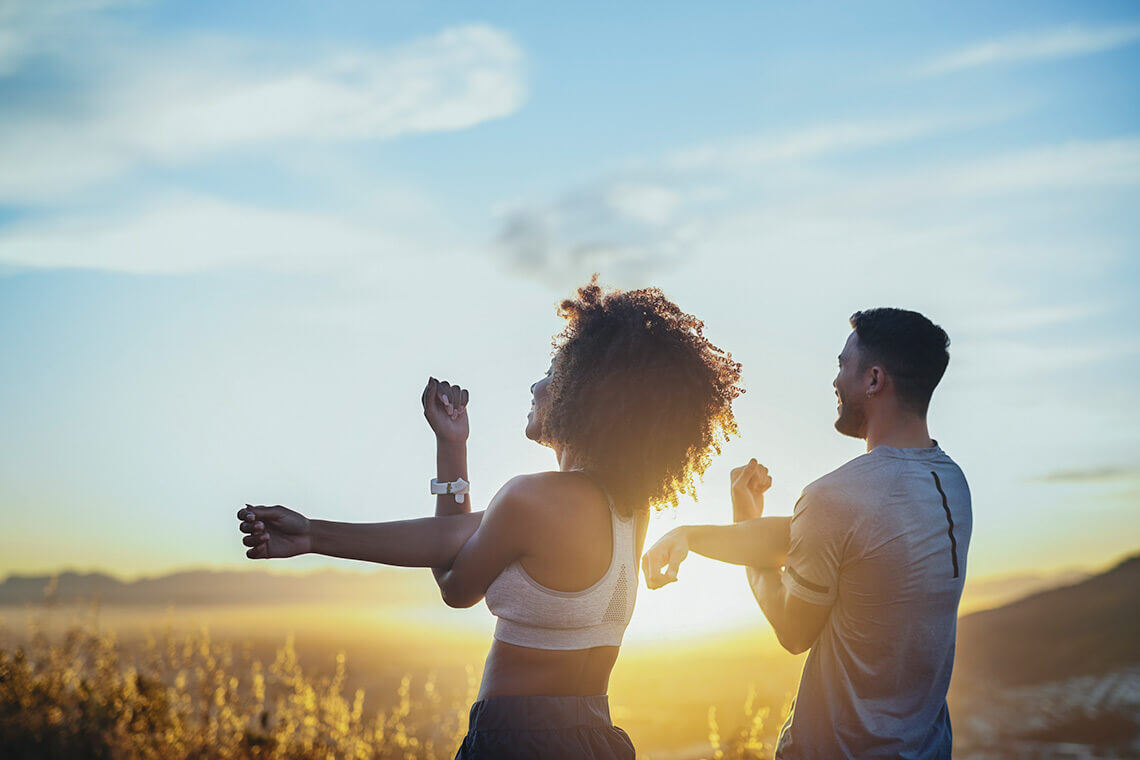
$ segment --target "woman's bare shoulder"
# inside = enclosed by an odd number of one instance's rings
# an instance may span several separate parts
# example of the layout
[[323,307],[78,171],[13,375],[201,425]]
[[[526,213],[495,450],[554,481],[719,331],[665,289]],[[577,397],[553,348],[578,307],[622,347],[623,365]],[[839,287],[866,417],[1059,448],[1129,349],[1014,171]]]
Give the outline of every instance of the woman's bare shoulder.
[[499,495],[512,501],[519,507],[556,520],[565,520],[569,513],[579,508],[591,508],[596,501],[605,506],[604,496],[587,475],[576,471],[546,471],[519,475],[512,478],[504,485]]

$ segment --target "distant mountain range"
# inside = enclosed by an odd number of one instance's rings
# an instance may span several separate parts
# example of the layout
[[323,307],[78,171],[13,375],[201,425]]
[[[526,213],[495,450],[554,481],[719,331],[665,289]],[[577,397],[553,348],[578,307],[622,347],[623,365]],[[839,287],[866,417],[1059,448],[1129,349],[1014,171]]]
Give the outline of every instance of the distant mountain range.
[[[1039,591],[999,607],[965,614],[959,619],[954,685],[956,691],[1013,687],[1106,673],[1140,663],[1140,555],[1125,560],[1108,571],[1070,584]],[[80,604],[179,606],[337,603],[418,607],[435,600],[437,591],[430,574],[420,570],[382,568],[369,572],[327,569],[300,576],[263,570],[187,571],[127,582],[103,573],[64,572],[56,575],[10,576],[0,584],[0,605],[55,605]],[[1039,587],[1048,577],[1022,576],[974,582],[979,599],[997,600],[1001,593]],[[1075,576],[1068,572],[1053,577],[1062,582]]]
[[262,604],[300,604],[318,602],[338,602],[421,605],[437,591],[431,576],[424,571],[385,568],[371,572],[325,570],[303,575],[279,574],[260,570],[228,571],[196,570],[127,582],[103,573],[62,572],[56,575],[10,576],[0,585],[0,605],[90,603],[97,600],[101,604],[128,605]]
[[967,688],[972,683],[1008,686],[1021,686],[1109,672],[1140,663],[1140,554],[1125,560],[1106,572],[1077,583],[1036,593],[1004,606],[963,616],[959,621],[955,680]]
[[[89,603],[97,598],[100,603],[120,605],[270,604],[321,602],[400,603],[422,603],[437,592],[429,575],[420,570],[378,568],[368,572],[328,569],[307,574],[291,574],[262,569],[222,571],[204,569],[174,573],[135,581],[125,581],[106,573],[65,571],[54,575],[11,575],[0,584],[0,605]],[[1077,569],[1048,573],[1030,573],[972,578],[967,581],[961,608],[963,613],[996,607],[1034,592],[1069,584],[1089,577],[1089,573]]]

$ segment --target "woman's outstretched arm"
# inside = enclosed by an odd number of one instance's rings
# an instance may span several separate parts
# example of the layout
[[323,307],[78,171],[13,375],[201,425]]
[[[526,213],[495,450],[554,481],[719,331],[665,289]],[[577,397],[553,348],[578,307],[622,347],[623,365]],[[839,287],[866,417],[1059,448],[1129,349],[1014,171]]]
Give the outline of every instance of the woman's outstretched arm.
[[349,559],[356,559],[396,566],[442,568],[450,567],[459,551],[479,526],[483,515],[481,511],[476,513],[414,519],[382,523],[358,524],[318,520],[311,521],[313,553]]
[[459,551],[478,528],[482,519],[483,512],[376,523],[350,523],[308,519],[296,511],[280,506],[247,506],[238,512],[241,531],[247,534],[242,541],[248,548],[246,556],[255,559],[282,558],[311,553],[398,566],[444,568],[450,567]]
[[527,551],[530,540],[536,534],[533,477],[522,476],[511,479],[496,495],[485,512],[366,524],[310,520],[295,511],[282,506],[247,506],[238,512],[248,557],[256,559],[287,557],[310,553],[402,566],[438,568],[437,581],[445,602],[453,607],[468,607],[482,599],[488,587],[504,568]]
[[[437,575],[449,567],[463,545],[479,526],[482,514],[472,515],[470,495],[459,502],[454,495],[440,495],[436,501],[436,518],[363,524],[308,519],[296,512],[280,506],[256,507],[249,505],[238,513],[242,531],[249,534],[244,541],[249,558],[280,558],[309,553],[409,567],[432,567]],[[430,377],[421,398],[425,416],[437,437],[437,478],[444,482],[468,478],[466,448],[469,426],[467,410],[470,392],[456,385]]]
[[[399,566],[432,568],[444,599],[450,606],[470,606],[482,598],[488,586],[509,563],[522,555],[532,534],[533,509],[529,508],[529,479],[515,478],[496,494],[485,512],[470,512],[470,496],[461,502],[449,494],[438,498],[435,517],[379,523],[348,523],[309,519],[283,506],[247,506],[238,512],[248,557],[255,559],[280,558],[309,553]],[[421,396],[425,415],[437,438],[437,478],[441,481],[467,480],[466,441],[470,430],[466,411],[470,392],[456,385],[430,378]]]

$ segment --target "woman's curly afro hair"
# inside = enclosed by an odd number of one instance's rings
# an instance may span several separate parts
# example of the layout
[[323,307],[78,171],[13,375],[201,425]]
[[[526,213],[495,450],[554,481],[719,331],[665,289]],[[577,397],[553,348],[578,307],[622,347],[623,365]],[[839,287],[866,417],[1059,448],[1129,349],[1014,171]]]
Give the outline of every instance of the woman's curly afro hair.
[[657,288],[603,292],[595,277],[560,305],[559,314],[568,321],[566,327],[554,340],[555,357],[549,389],[550,403],[543,425],[543,440],[570,450],[580,466],[594,474],[610,492],[619,511],[627,515],[649,507],[676,506],[680,493],[695,495],[695,482],[704,472],[723,441],[738,431],[730,404],[744,390],[739,387],[741,365],[703,336],[703,321],[683,312]]

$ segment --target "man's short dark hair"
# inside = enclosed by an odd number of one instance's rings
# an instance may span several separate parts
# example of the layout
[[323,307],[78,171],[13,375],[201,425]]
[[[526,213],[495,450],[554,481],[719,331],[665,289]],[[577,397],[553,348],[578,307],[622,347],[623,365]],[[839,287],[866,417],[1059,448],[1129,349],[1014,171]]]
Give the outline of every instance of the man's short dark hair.
[[876,308],[856,312],[850,318],[850,323],[857,335],[864,365],[870,362],[881,362],[893,380],[897,395],[904,404],[921,414],[925,415],[935,388],[940,381],[948,365],[950,340],[945,331],[920,313],[896,308]]

